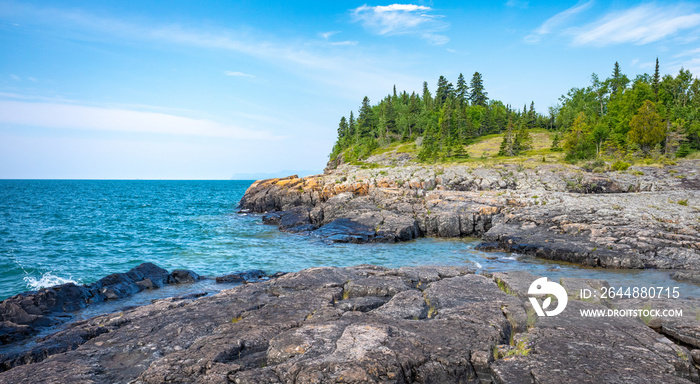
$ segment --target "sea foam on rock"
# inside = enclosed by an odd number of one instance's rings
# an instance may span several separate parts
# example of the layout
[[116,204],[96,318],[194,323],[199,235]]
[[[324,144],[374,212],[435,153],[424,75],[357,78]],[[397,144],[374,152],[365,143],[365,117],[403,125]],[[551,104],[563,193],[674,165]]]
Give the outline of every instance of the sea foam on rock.
[[157,289],[166,284],[174,284],[197,281],[200,277],[192,271],[175,271],[171,274],[166,270],[151,263],[144,263],[124,273],[111,274],[89,285],[79,285],[72,283],[63,284],[34,291],[22,293],[0,302],[0,343],[3,345],[26,338],[38,332],[42,328],[59,324],[70,318],[64,314],[70,313],[94,303],[110,300],[115,300],[127,297],[146,289]]

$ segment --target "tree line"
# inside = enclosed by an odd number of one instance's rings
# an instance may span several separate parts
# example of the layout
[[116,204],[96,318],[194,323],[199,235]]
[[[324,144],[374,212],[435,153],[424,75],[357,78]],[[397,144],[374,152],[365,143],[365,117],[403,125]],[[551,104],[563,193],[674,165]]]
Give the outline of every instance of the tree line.
[[660,75],[658,57],[653,75],[642,74],[631,80],[623,74],[618,63],[614,64],[611,76],[602,81],[595,73],[591,77],[591,85],[583,88],[573,88],[560,98],[561,104],[553,109],[556,125],[564,130],[563,147],[569,160],[589,159],[606,154],[615,155],[634,153],[649,155],[654,152],[671,157],[675,156],[682,157],[693,151],[700,150],[700,80],[694,79],[690,71],[681,68],[677,75]]
[[488,98],[481,73],[475,72],[468,84],[461,73],[455,86],[443,76],[439,77],[434,96],[425,81],[421,94],[394,91],[373,106],[365,96],[356,117],[351,110],[348,118],[342,117],[338,126],[337,139],[330,156],[333,161],[342,153],[344,161],[350,162],[366,158],[376,149],[397,142],[415,142],[419,146],[418,159],[427,162],[468,156],[463,147],[480,137],[492,134],[505,134],[498,155],[505,156],[517,155],[530,148],[531,140],[528,129],[541,128],[556,132],[552,149],[565,149],[568,160],[588,159],[612,151],[648,153],[655,150],[670,155],[683,155],[700,148],[700,81],[693,78],[689,71],[682,69],[677,76],[659,76],[658,59],[654,75],[639,75],[632,82],[621,72],[619,64],[615,63],[612,75],[603,82],[593,73],[590,87],[573,88],[559,99],[560,104],[549,108],[547,116],[537,113],[533,102],[520,109]]

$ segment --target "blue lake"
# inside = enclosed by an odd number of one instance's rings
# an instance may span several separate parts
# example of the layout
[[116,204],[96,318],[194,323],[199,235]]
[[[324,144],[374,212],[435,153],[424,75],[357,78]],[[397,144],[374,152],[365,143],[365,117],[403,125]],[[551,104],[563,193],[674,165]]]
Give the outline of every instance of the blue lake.
[[90,283],[110,273],[123,272],[144,262],[152,262],[166,269],[190,269],[202,275],[214,276],[252,268],[268,271],[294,271],[313,266],[344,266],[368,263],[391,267],[428,264],[467,265],[479,271],[525,270],[557,280],[561,277],[606,278],[613,286],[680,286],[682,296],[700,296],[700,289],[694,285],[678,283],[668,278],[668,272],[651,270],[631,271],[589,269],[571,265],[561,265],[516,255],[474,251],[477,239],[423,239],[399,244],[328,244],[308,236],[281,233],[274,227],[261,224],[260,215],[237,214],[237,204],[252,181],[139,181],[95,180],[0,180],[0,300],[24,291],[62,282]]

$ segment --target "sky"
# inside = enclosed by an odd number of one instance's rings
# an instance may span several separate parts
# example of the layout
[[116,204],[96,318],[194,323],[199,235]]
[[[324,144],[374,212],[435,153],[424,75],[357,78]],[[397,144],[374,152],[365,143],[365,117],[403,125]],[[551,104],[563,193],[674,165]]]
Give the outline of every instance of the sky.
[[675,74],[682,67],[700,75],[700,2],[560,1],[449,1],[368,3],[349,1],[188,1],[76,0],[0,1],[0,178],[93,179],[229,179],[235,175],[275,173],[284,170],[313,173],[322,171],[335,139],[339,119],[358,109],[364,95],[374,103],[393,91],[420,92],[425,80],[433,92],[440,74],[454,83],[461,72],[468,81],[476,70],[482,74],[489,97],[518,107],[533,101],[538,112],[546,114],[570,88],[588,86],[592,72],[607,79],[616,60],[630,79],[641,73],[652,73],[658,56],[662,73]]

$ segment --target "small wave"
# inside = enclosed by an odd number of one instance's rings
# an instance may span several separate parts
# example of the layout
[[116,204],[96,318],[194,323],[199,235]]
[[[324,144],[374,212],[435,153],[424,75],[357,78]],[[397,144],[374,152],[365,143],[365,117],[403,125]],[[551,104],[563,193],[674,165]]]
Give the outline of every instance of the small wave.
[[32,276],[26,276],[23,278],[26,283],[29,290],[36,290],[53,286],[70,283],[79,284],[70,277],[68,279],[59,276],[53,275],[52,272],[46,272],[38,279]]
[[473,262],[476,267],[476,268],[481,269],[483,268],[482,264],[481,264],[478,262],[475,261]]

